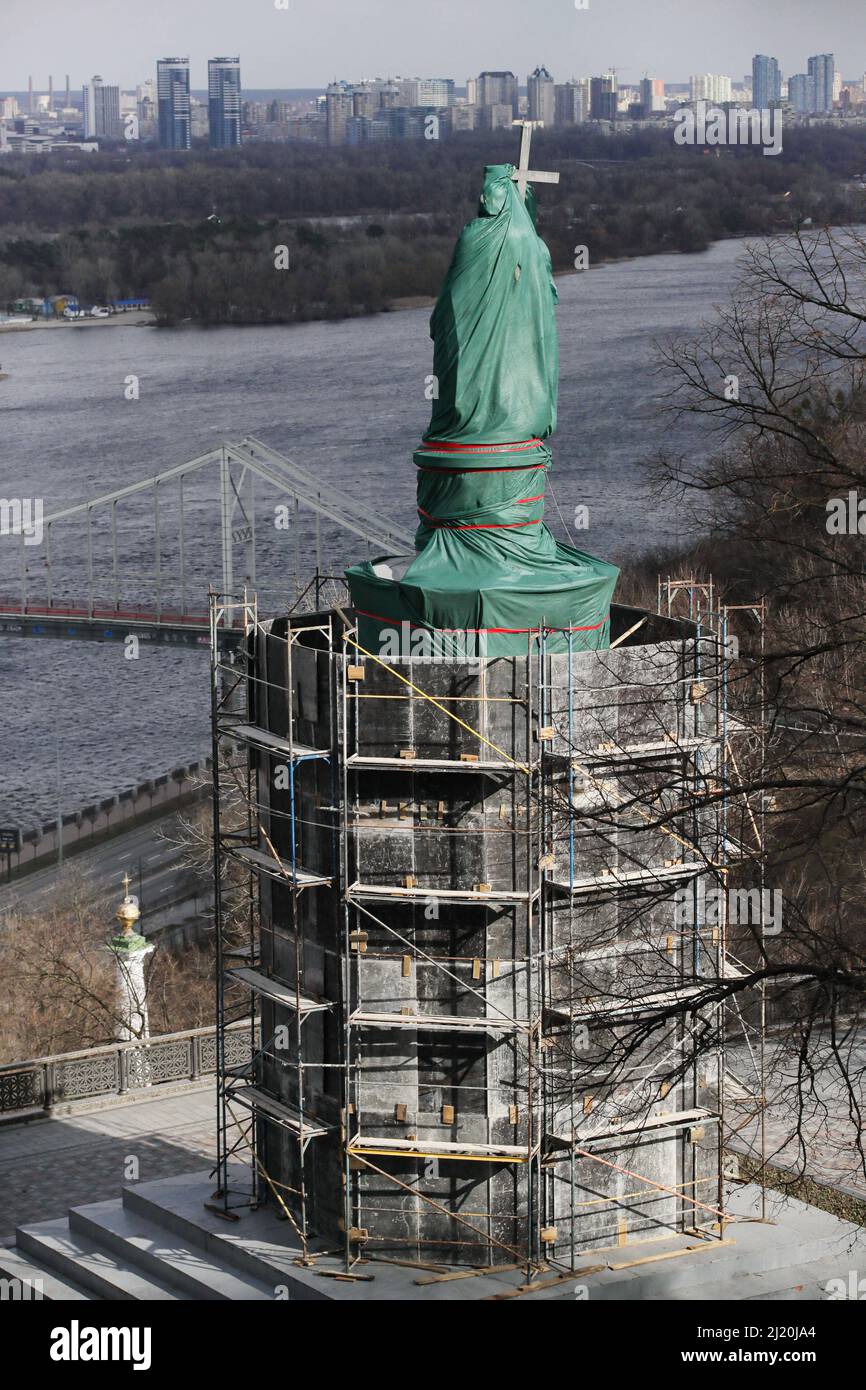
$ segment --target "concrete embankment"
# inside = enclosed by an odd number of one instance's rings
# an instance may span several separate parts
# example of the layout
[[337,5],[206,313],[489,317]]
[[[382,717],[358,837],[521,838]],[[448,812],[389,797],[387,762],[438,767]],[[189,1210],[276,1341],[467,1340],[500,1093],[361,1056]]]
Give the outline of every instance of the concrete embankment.
[[70,856],[121,834],[135,826],[160,817],[210,793],[208,774],[211,764],[210,759],[175,768],[169,773],[141,782],[136,786],[63,815],[60,834],[55,820],[23,832],[20,852],[11,856],[11,877],[16,878],[38,869],[57,857],[61,837],[64,857]]

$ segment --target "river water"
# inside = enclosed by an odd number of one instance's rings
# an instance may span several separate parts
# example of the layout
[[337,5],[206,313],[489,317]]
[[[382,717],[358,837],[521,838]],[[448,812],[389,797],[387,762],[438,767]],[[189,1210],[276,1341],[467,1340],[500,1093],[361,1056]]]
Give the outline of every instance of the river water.
[[[225,440],[253,433],[320,476],[412,530],[415,480],[410,455],[429,418],[423,379],[432,370],[426,308],[363,319],[288,327],[172,331],[130,326],[76,327],[0,335],[0,361],[9,378],[0,384],[0,496],[42,498],[47,515],[195,457]],[[575,534],[580,547],[618,562],[677,536],[677,517],[649,491],[644,465],[659,449],[705,451],[710,443],[698,422],[673,428],[652,405],[667,383],[658,374],[657,339],[696,330],[730,294],[742,245],[731,240],[697,256],[657,255],[559,279],[560,403],[551,486],[567,522],[581,503],[589,508],[589,529]],[[126,660],[121,645],[0,637],[0,824],[29,826],[57,814],[59,750],[61,803],[66,811],[202,755],[209,748],[207,659],[204,652],[142,646],[139,661]],[[220,580],[214,477],[186,494],[191,600]],[[118,511],[124,600],[144,599],[154,588],[152,514],[132,502]],[[257,579],[267,602],[293,590],[295,537],[258,524],[266,541]],[[55,595],[84,596],[83,530],[55,551]],[[163,581],[176,560],[175,504],[168,490],[161,503]],[[323,528],[325,561],[351,563],[364,553],[360,542]],[[15,594],[18,546],[0,540],[0,589]],[[28,583],[35,600],[42,579],[38,549],[32,548]],[[305,522],[301,550],[309,561],[313,534]],[[126,400],[126,382],[137,376],[139,399]],[[94,564],[111,565],[103,536]],[[547,521],[563,535],[551,503]]]

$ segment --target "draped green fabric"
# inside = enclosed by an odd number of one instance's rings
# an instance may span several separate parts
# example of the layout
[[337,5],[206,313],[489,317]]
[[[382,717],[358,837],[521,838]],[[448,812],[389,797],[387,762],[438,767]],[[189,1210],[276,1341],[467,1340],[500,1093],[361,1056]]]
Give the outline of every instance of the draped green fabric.
[[548,437],[555,429],[558,374],[558,345],[554,309],[557,297],[549,252],[535,230],[535,198],[529,187],[525,206],[510,176],[512,165],[487,167],[478,217],[466,226],[457,243],[451,265],[431,318],[430,330],[434,343],[434,373],[439,389],[426,439],[494,444]]
[[363,647],[382,652],[384,631],[395,627],[441,636],[436,652],[473,648],[465,634],[474,634],[477,651],[493,656],[526,652],[529,632],[545,626],[548,650],[602,648],[609,644],[609,607],[618,572],[614,566],[558,542],[543,524],[545,480],[553,459],[545,440],[555,430],[558,369],[554,284],[549,253],[535,228],[535,198],[528,187],[525,205],[511,176],[513,165],[487,166],[478,217],[463,230],[431,319],[437,393],[426,437],[415,455],[419,525],[416,534],[416,556],[406,568],[397,557],[384,557],[346,570]]

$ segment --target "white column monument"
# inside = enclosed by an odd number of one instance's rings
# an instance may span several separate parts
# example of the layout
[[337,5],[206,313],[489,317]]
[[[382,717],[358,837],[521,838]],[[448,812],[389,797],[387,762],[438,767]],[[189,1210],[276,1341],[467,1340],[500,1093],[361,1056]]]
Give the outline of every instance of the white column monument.
[[[129,893],[129,878],[126,873],[123,880],[125,896],[115,915],[121,929],[108,942],[117,963],[119,1007],[118,1040],[124,1042],[140,1041],[145,1045],[149,1038],[149,1027],[145,973],[145,960],[156,948],[135,930],[141,915],[138,899]],[[127,1084],[131,1087],[150,1085],[148,1049],[144,1046],[140,1049],[130,1049],[127,1053]]]

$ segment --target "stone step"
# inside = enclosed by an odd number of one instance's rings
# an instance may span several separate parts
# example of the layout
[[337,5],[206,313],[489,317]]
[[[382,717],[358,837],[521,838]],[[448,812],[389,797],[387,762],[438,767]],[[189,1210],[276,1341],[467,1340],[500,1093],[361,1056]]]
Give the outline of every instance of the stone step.
[[180,1237],[184,1243],[207,1253],[244,1276],[262,1281],[272,1289],[278,1285],[285,1285],[293,1298],[328,1298],[326,1293],[313,1292],[308,1279],[300,1278],[296,1262],[302,1251],[290,1222],[278,1220],[272,1208],[253,1211],[242,1209],[239,1221],[227,1220],[208,1210],[204,1199],[212,1194],[213,1182],[206,1173],[199,1172],[124,1188],[123,1203],[125,1209]]
[[71,1280],[60,1277],[51,1270],[32,1261],[15,1247],[0,1248],[0,1280],[16,1280],[21,1287],[17,1290],[13,1288],[6,1298],[16,1301],[50,1301],[75,1301],[92,1299],[93,1295],[81,1285]]
[[16,1233],[17,1248],[26,1258],[31,1259],[82,1286],[93,1297],[115,1301],[167,1301],[187,1296],[162,1280],[144,1275],[140,1269],[129,1265],[82,1234],[71,1233],[67,1219],[63,1218],[36,1225],[19,1227]]
[[[631,1301],[733,1298],[771,1298],[775,1289],[785,1298],[820,1297],[819,1274],[812,1268],[854,1239],[853,1253],[866,1268],[866,1234],[828,1214],[795,1201],[768,1194],[766,1221],[761,1220],[760,1194],[756,1188],[735,1186],[729,1195],[729,1210],[734,1219],[726,1228],[726,1243],[681,1236],[586,1254],[577,1263],[619,1265],[585,1277],[592,1299]],[[240,1208],[238,1221],[225,1221],[205,1208],[212,1189],[205,1174],[197,1173],[124,1190],[124,1206],[182,1237],[184,1243],[239,1271],[273,1285],[284,1281],[292,1298],[344,1298],[348,1286],[321,1279],[321,1294],[314,1272],[297,1268],[298,1243],[290,1224],[277,1221],[271,1208],[256,1211]],[[386,1265],[369,1265],[368,1272],[375,1273],[375,1285],[365,1286],[366,1298],[399,1297],[449,1298],[458,1290],[464,1300],[471,1288],[477,1298],[521,1279],[504,1275],[484,1283],[428,1285],[422,1293],[407,1278],[399,1294],[389,1292],[391,1281]],[[539,1291],[538,1298],[572,1295]],[[327,1269],[334,1261],[321,1257],[318,1268]],[[687,1244],[696,1248],[681,1254]]]
[[68,1218],[73,1237],[87,1239],[119,1259],[121,1263],[136,1268],[197,1300],[228,1300],[235,1301],[272,1300],[278,1295],[275,1284],[237,1273],[226,1265],[220,1254],[177,1238],[173,1232],[115,1200],[72,1209]]

